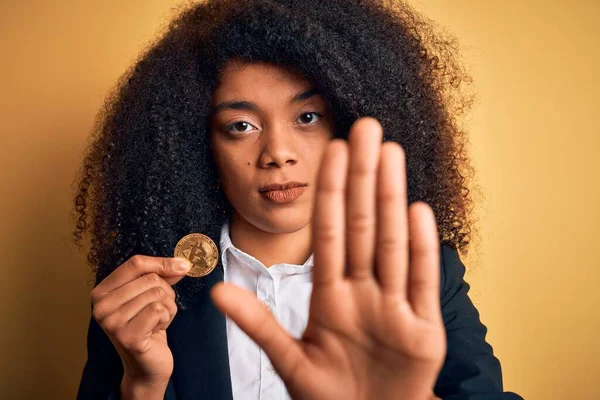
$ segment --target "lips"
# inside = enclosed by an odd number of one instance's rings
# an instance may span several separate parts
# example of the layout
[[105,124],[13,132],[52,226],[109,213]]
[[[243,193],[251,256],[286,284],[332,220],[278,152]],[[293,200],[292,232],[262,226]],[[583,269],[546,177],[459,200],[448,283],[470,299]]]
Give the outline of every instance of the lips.
[[275,183],[266,185],[259,189],[259,191],[264,198],[268,199],[271,203],[282,204],[289,203],[295,200],[302,195],[308,183],[303,183],[294,181],[290,181],[281,184]]
[[263,196],[267,198],[271,201],[278,204],[287,203],[291,202],[297,199],[304,191],[304,187],[296,187],[280,190],[274,190],[262,193]]
[[289,181],[291,182],[286,182],[281,184],[277,183],[271,184],[266,185],[259,189],[259,192],[263,193],[265,192],[283,190],[303,187],[307,185],[306,183],[302,183],[293,181]]

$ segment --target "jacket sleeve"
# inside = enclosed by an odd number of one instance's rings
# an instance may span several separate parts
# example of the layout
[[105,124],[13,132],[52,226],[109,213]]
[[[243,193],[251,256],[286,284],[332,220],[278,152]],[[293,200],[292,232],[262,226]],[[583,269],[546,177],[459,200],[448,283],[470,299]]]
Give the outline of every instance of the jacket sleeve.
[[119,355],[109,338],[101,327],[93,317],[90,317],[87,338],[87,359],[83,371],[77,395],[77,400],[120,400],[120,386],[123,375],[123,366]]
[[486,342],[487,327],[481,323],[478,311],[470,300],[468,293],[470,286],[464,279],[465,268],[456,249],[444,244],[441,248],[442,267],[441,284],[441,304],[447,339],[447,355],[433,392],[439,397],[445,400],[523,400],[521,396],[511,392],[504,392],[503,388],[501,366],[499,360],[494,356],[492,346]]

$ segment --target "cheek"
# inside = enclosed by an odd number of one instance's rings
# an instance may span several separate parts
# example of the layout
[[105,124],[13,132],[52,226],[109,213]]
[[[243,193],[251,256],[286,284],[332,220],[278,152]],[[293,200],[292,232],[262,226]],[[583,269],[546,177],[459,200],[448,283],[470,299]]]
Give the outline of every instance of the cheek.
[[226,193],[237,196],[241,195],[250,190],[252,177],[253,175],[251,169],[252,165],[249,161],[234,157],[233,159],[231,158],[224,159],[220,167],[222,184]]
[[239,168],[237,164],[240,164],[239,159],[236,152],[229,146],[224,143],[217,141],[214,145],[213,150],[213,154],[219,171],[221,176],[221,181],[225,181],[233,175]]

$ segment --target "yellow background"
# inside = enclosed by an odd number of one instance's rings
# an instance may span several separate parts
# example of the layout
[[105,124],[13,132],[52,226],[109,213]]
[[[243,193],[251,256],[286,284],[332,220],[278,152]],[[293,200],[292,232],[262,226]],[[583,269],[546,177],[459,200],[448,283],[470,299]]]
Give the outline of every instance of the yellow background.
[[[478,100],[466,122],[471,132],[471,151],[486,198],[479,206],[481,245],[464,261],[471,270],[467,276],[473,287],[471,295],[489,329],[488,337],[503,365],[505,389],[515,391],[529,399],[599,399],[597,379],[600,374],[598,331],[600,319],[598,236],[600,193],[598,183],[600,62],[598,54],[600,9],[598,1],[523,1],[425,0],[411,4],[458,36],[466,64],[474,78]],[[105,1],[97,2],[32,0],[28,1],[3,1],[0,6],[0,75],[3,79],[0,91],[0,175],[1,245],[0,312],[0,399],[74,398],[86,356],[86,334],[89,315],[89,278],[82,255],[67,246],[69,238],[68,212],[71,205],[71,184],[95,116],[105,95],[144,45],[170,17],[177,2],[165,0]]]

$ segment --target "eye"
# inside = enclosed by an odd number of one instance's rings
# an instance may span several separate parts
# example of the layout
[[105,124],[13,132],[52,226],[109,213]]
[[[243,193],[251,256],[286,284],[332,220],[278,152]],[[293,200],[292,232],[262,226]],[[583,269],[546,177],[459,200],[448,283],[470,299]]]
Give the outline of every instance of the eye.
[[[296,120],[301,122],[299,123],[311,125],[315,123],[316,121],[316,117],[322,118],[322,114],[312,111],[311,111],[303,113],[300,117]],[[311,117],[311,116],[316,116],[312,118]]]
[[[239,121],[231,123],[225,126],[225,131],[230,131],[236,133],[242,133],[247,132],[249,131],[245,128],[249,128],[251,127],[256,129],[253,125],[245,121]],[[239,128],[242,130],[235,130],[232,128]]]

